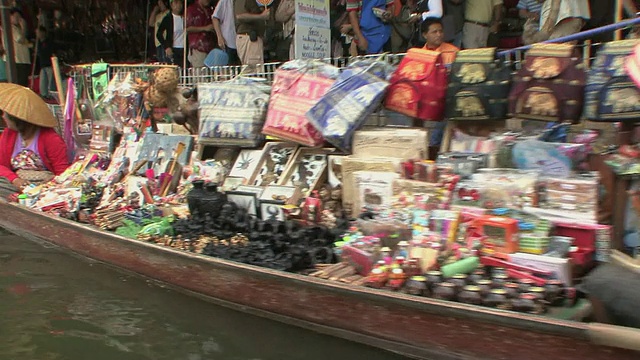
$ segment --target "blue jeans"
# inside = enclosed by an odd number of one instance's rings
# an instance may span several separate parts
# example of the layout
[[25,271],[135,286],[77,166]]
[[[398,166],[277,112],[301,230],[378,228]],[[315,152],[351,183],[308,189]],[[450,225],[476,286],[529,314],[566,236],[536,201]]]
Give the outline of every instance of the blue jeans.
[[157,61],[161,63],[168,63],[169,61],[169,60],[166,55],[165,51],[162,45],[158,46],[157,45],[156,52]]

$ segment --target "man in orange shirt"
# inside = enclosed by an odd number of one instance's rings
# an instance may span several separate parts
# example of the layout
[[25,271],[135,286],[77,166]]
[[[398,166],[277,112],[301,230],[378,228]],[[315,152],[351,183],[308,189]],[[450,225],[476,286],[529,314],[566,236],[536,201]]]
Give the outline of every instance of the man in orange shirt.
[[[459,50],[457,47],[449,43],[444,42],[444,36],[443,25],[440,18],[426,18],[421,24],[421,32],[426,42],[424,49],[434,51],[440,52],[445,66],[450,70],[450,66],[454,61]],[[435,160],[437,156],[444,133],[446,125],[446,121],[442,121],[435,124],[434,128],[431,128],[429,154],[429,158]]]
[[440,18],[426,18],[421,24],[421,32],[426,42],[424,49],[441,52],[442,56],[442,59],[445,65],[449,66],[455,60],[457,52],[461,49],[451,44],[444,42],[444,31],[442,22]]

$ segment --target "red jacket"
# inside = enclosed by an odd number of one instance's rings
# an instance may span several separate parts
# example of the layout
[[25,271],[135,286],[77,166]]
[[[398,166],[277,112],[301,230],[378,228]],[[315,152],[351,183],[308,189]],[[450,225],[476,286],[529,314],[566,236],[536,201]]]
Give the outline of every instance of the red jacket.
[[[51,128],[41,128],[37,145],[42,161],[47,169],[56,175],[58,175],[65,171],[70,165],[67,158],[67,152],[65,143],[61,137]],[[13,171],[11,165],[11,158],[17,138],[18,132],[7,128],[5,128],[0,137],[0,177],[6,177],[11,183],[18,177]]]

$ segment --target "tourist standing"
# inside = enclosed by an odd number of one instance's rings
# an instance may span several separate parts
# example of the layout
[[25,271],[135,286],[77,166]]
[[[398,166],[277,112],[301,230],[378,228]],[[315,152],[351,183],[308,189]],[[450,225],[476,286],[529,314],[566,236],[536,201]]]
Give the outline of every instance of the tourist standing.
[[211,0],[196,0],[187,10],[186,18],[188,38],[189,53],[188,58],[192,67],[197,68],[204,67],[204,61],[207,56],[215,47],[216,38],[214,34],[214,29],[212,21],[213,9],[211,6]]
[[502,18],[502,10],[503,0],[472,0],[466,1],[465,16],[465,21],[463,29],[463,37],[462,44],[465,49],[485,48],[487,45],[490,34],[496,34],[499,30]]
[[234,15],[234,0],[220,0],[214,10],[212,18],[214,29],[217,36],[218,46],[227,53],[228,59],[228,63],[231,65],[236,65],[240,64],[240,60],[238,56],[236,41],[236,25]]
[[167,57],[167,61],[182,68],[185,68],[184,59],[185,44],[184,41],[185,21],[182,15],[183,9],[183,0],[173,0],[171,3],[171,13],[167,14],[162,21],[159,26],[156,38],[161,45]]
[[156,49],[157,62],[164,63],[169,62],[165,53],[165,49],[164,48],[158,39],[159,38],[158,34],[160,25],[163,20],[169,13],[169,5],[168,0],[158,0],[156,5],[153,9],[150,16],[148,25],[154,29],[153,36],[154,42]]
[[23,86],[28,87],[31,68],[30,49],[32,45],[27,39],[27,25],[25,20],[18,9],[14,8],[10,10],[14,51],[14,57],[16,65],[16,83]]
[[238,55],[243,65],[256,65],[264,63],[264,38],[266,23],[270,16],[270,9],[267,7],[259,7],[255,0],[234,0],[234,11],[236,23],[236,42]]

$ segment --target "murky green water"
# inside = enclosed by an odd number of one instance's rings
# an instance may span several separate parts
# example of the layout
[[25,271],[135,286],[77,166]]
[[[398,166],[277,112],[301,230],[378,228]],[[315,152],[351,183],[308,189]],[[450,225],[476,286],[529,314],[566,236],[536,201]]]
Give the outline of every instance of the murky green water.
[[101,264],[72,256],[56,248],[52,248],[1,232],[0,237],[0,359],[5,360],[143,360],[193,360],[216,359],[277,360],[402,359],[396,355],[226,309],[162,287],[140,278],[123,274]]

